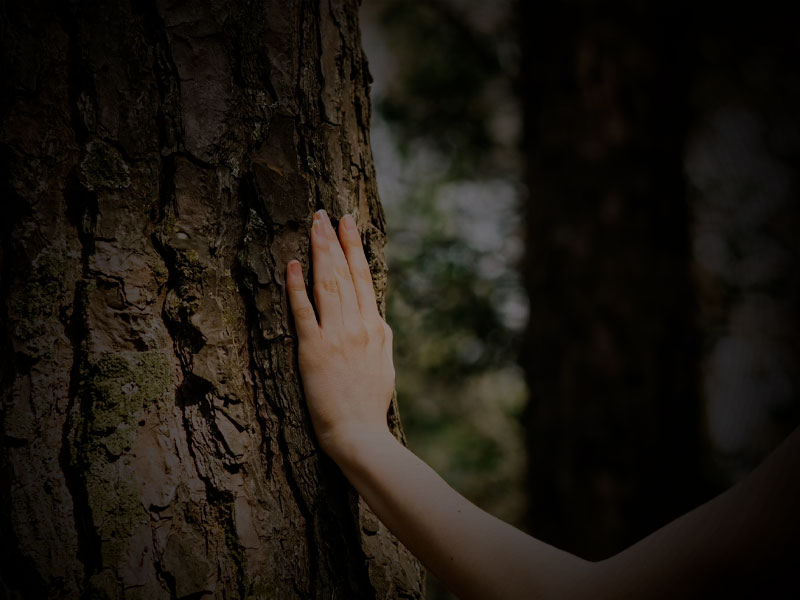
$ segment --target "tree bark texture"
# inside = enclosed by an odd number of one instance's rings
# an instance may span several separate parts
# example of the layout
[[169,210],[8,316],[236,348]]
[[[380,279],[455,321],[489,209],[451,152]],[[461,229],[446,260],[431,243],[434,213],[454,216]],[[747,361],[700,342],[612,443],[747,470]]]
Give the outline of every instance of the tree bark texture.
[[[2,405],[0,597],[16,598],[421,598],[421,566],[384,528],[315,444],[298,377],[295,338],[284,286],[285,263],[298,257],[308,273],[308,233],[313,211],[325,207],[334,219],[353,211],[365,243],[381,305],[385,286],[384,227],[369,144],[369,75],[360,44],[355,1],[123,1],[3,3],[3,83]],[[389,418],[394,431],[401,435],[394,406]]]
[[682,37],[683,14],[670,4],[602,3],[584,1],[549,4],[519,2],[522,58],[520,89],[524,103],[528,187],[525,277],[530,299],[530,319],[522,361],[532,393],[525,420],[529,446],[530,522],[532,531],[552,543],[590,558],[603,558],[629,545],[696,502],[702,458],[702,420],[697,379],[698,350],[690,269],[689,212],[683,172],[683,150],[688,123],[690,78],[687,60],[690,42]]

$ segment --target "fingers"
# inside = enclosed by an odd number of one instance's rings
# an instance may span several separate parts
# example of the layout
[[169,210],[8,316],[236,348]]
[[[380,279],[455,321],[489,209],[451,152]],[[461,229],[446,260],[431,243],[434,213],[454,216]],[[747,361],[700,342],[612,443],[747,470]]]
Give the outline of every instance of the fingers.
[[[364,325],[378,325],[380,321],[371,275],[354,219],[351,215],[346,215],[340,220],[338,239],[325,210],[315,212],[311,233],[311,245],[313,261],[314,293],[319,322],[318,326],[304,287],[299,265],[292,261],[287,268],[287,283],[296,323],[299,316],[305,319],[303,324],[298,323],[298,334],[303,326],[307,335],[315,331],[318,336],[321,329],[333,333],[365,334]],[[299,274],[293,274],[296,268]]]
[[352,332],[362,327],[362,321],[348,265],[335,232],[325,211],[315,212],[311,235],[314,270],[314,288],[321,325],[324,329],[336,332],[344,330]]
[[319,335],[319,329],[314,310],[309,300],[305,286],[301,267],[299,261],[293,260],[287,266],[287,271],[286,278],[288,293],[295,324],[299,337],[303,339],[309,339]]
[[339,223],[339,234],[343,251],[346,257],[354,287],[361,315],[365,319],[371,322],[375,322],[380,318],[378,313],[372,278],[355,221],[350,214],[343,216]]

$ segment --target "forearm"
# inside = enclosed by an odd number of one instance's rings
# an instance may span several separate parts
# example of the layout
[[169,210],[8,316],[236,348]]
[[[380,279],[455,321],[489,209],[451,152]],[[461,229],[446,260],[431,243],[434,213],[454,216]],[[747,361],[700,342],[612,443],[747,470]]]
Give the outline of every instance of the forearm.
[[[598,598],[631,597],[666,598],[681,597],[706,597],[728,592],[740,597],[775,597],[769,590],[781,590],[788,586],[797,593],[800,586],[794,574],[800,561],[800,521],[797,508],[800,504],[800,429],[798,429],[763,463],[738,485],[670,523],[626,550],[598,564]],[[797,597],[782,594],[777,597]]]
[[538,541],[476,507],[444,482],[433,470],[385,431],[370,433],[352,434],[331,454],[350,481],[381,520],[424,565],[461,598],[516,598],[579,597],[593,565],[575,556]]

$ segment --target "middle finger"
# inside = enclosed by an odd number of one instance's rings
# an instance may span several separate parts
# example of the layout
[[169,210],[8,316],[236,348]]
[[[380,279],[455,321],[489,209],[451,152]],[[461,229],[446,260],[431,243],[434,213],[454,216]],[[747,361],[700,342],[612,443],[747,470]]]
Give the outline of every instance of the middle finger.
[[360,323],[357,301],[349,269],[337,236],[325,211],[321,210],[315,213],[312,229],[312,250],[314,266],[314,289],[322,328],[332,331],[357,328]]

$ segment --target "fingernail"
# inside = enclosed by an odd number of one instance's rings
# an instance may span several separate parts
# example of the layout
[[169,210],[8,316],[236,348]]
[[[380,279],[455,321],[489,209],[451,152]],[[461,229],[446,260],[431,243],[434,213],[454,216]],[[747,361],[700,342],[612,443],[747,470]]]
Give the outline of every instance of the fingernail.
[[320,210],[315,213],[313,217],[312,228],[312,232],[319,234],[324,232],[324,221],[322,216],[325,212],[324,210]]
[[329,217],[325,209],[321,209],[316,212],[314,217],[315,221],[319,228],[319,233],[323,235],[328,237],[335,236]]
[[287,268],[289,277],[297,278],[301,276],[301,268],[300,263],[296,260],[292,260],[288,263]]
[[357,230],[354,218],[351,214],[346,214],[340,221],[343,225],[345,230],[350,233],[354,233]]

